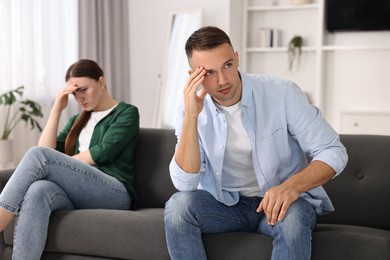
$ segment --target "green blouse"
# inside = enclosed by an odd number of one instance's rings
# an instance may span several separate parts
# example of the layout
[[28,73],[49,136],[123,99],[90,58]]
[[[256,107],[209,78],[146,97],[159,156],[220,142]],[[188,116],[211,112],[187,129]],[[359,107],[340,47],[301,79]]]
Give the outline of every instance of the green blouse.
[[[134,162],[133,160],[136,143],[139,132],[139,115],[137,107],[123,102],[120,102],[109,114],[98,122],[94,129],[90,143],[89,150],[93,160],[96,163],[95,167],[108,174],[114,177],[123,183],[131,198],[134,206],[135,199],[134,180]],[[57,137],[57,143],[56,150],[64,153],[65,140],[72,126],[79,115],[78,114],[71,117],[62,131],[60,131]],[[75,154],[79,153],[78,149],[79,145],[77,137],[75,148]]]

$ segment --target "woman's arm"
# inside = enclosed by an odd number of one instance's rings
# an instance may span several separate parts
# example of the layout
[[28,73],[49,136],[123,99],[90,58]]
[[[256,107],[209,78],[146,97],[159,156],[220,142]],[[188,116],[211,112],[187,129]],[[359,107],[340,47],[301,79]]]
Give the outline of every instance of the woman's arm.
[[69,82],[65,88],[61,91],[59,93],[51,110],[48,120],[39,140],[38,146],[46,146],[54,149],[56,148],[58,128],[61,115],[63,110],[67,107],[69,94],[71,94],[77,89],[76,85]]
[[52,109],[50,113],[50,115],[46,125],[42,133],[38,143],[38,146],[46,146],[55,149],[56,147],[56,140],[58,129],[59,122],[61,114],[61,111],[55,111]]
[[85,151],[75,155],[73,155],[73,159],[74,158],[78,160],[81,161],[90,165],[95,165],[95,163],[89,151],[90,150],[87,150]]

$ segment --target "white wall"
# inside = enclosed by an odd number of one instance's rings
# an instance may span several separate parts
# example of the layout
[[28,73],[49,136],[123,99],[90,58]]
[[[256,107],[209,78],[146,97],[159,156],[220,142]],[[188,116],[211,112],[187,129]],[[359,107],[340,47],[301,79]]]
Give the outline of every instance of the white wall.
[[337,131],[341,133],[368,134],[385,134],[390,135],[390,63],[390,31],[373,31],[371,32],[341,32],[332,34],[330,33],[325,35],[326,44],[340,47],[340,49],[332,50],[325,53],[325,71],[326,111],[324,111],[328,120]]
[[[390,31],[365,33],[359,32],[328,34],[324,35],[324,45],[369,46],[384,46],[384,49],[374,50],[370,49],[362,50],[337,50],[328,51],[324,54],[325,84],[325,108],[323,112],[327,119],[336,130],[342,133],[379,133],[390,134],[390,73],[388,73],[390,66],[390,47]],[[141,117],[141,127],[154,127],[153,119],[159,83],[158,75],[162,75],[164,56],[168,30],[168,20],[170,13],[174,10],[201,8],[203,13],[202,25],[215,25],[225,30],[230,36],[236,49],[240,52],[242,40],[242,1],[238,0],[144,0],[130,0],[130,57],[131,61],[129,70],[130,76],[131,102],[139,108]]]
[[172,11],[176,11],[201,8],[202,12],[202,25],[210,25],[217,26],[229,33],[231,29],[230,22],[230,2],[236,0],[185,0],[131,0],[129,8],[130,26],[130,72],[131,103],[137,106],[140,112],[140,123],[141,127],[154,127],[153,122],[154,113],[159,84],[159,80],[158,76],[162,74],[163,70],[163,65],[168,31],[169,17]]

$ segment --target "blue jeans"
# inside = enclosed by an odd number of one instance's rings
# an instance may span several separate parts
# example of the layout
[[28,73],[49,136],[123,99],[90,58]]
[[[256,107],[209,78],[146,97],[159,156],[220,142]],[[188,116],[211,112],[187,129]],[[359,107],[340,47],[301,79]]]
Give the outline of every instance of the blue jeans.
[[274,238],[273,246],[272,259],[288,260],[289,259],[311,259],[311,235],[316,223],[316,214],[314,209],[305,199],[299,199],[291,205],[284,220],[273,226],[268,225],[265,217],[263,213],[255,213],[262,199],[258,197],[240,197],[240,201],[235,205],[231,206],[227,206],[219,202],[207,191],[199,190],[190,192],[179,192],[174,194],[166,204],[164,217],[168,250],[172,260],[189,259],[199,260],[207,258],[201,237],[201,233],[242,232],[255,232],[269,236]]
[[115,178],[106,174],[98,169],[52,149],[44,147],[32,147],[25,155],[0,195],[0,207],[12,212],[17,216],[14,237],[13,259],[40,259],[42,253],[45,246],[50,215],[52,211],[58,210],[102,208],[109,209],[129,209],[131,205],[131,200],[123,184]]

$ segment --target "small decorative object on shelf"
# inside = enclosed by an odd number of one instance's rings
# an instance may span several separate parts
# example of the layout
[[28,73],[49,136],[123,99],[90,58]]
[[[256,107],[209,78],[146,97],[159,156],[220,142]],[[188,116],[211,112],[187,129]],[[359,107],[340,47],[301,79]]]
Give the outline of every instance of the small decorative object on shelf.
[[276,5],[277,3],[276,2],[278,1],[274,0],[268,0],[265,2],[269,5]]
[[289,41],[288,48],[288,59],[289,71],[292,72],[295,63],[297,69],[299,68],[300,60],[302,52],[303,38],[300,36],[295,36]]
[[259,39],[258,46],[262,48],[278,47],[279,43],[279,31],[278,29],[266,28],[260,28],[259,31]]

